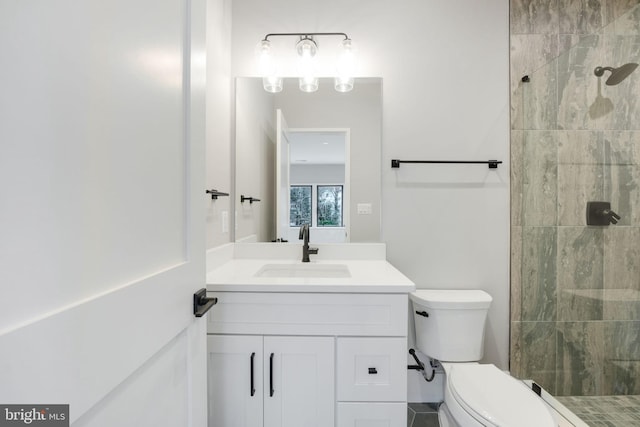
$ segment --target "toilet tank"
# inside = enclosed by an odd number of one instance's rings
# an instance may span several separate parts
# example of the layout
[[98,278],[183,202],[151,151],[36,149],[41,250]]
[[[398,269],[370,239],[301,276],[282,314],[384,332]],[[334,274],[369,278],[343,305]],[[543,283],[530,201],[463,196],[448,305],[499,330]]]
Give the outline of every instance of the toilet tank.
[[412,301],[415,323],[417,348],[424,354],[437,360],[449,362],[468,362],[481,360],[483,353],[484,336],[487,313],[493,297],[481,290],[430,290],[422,289],[409,294]]

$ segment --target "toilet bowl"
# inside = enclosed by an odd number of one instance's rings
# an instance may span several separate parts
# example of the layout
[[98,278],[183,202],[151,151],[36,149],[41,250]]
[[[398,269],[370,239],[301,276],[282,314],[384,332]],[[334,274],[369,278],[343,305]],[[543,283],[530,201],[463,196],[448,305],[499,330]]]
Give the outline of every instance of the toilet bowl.
[[416,345],[422,353],[440,362],[445,372],[444,400],[439,409],[440,427],[553,427],[559,424],[540,398],[521,382],[491,364],[480,364],[476,362],[482,358],[486,317],[492,299],[486,292],[475,290],[419,290],[409,295],[413,304],[416,329]]

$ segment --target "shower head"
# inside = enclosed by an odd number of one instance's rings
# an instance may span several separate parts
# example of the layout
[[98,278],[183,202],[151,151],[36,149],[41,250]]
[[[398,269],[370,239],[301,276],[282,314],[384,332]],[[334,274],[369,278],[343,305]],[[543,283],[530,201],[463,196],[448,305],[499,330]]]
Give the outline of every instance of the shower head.
[[611,72],[611,74],[606,81],[605,84],[612,86],[620,83],[626,78],[638,67],[638,63],[628,63],[624,65],[617,68],[609,67],[595,67],[594,74],[599,77],[603,76],[605,70]]

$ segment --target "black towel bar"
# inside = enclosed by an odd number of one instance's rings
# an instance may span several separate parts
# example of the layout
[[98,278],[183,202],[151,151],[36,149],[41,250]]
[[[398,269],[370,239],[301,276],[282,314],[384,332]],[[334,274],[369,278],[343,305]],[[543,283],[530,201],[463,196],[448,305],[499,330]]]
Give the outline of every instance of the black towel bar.
[[391,159],[391,168],[399,168],[401,163],[420,163],[443,164],[488,164],[489,169],[496,169],[500,163],[504,162],[496,160],[476,161],[452,160],[405,160]]

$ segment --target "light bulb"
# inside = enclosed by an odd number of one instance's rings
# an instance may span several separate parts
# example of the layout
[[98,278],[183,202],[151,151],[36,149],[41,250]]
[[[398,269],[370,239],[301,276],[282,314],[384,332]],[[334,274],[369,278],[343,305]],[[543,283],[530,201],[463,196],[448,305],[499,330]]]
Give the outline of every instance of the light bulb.
[[334,80],[334,87],[336,91],[341,92],[348,92],[352,90],[354,85],[354,78],[352,77],[343,77],[337,76]]
[[282,77],[271,76],[273,77],[263,77],[263,87],[265,91],[272,93],[277,93],[282,91],[283,87],[283,81]]
[[354,81],[353,76],[355,72],[355,49],[351,39],[344,39],[341,43],[342,50],[339,57],[337,67],[337,76],[335,77],[334,84],[335,90],[341,92],[347,92],[353,89]]
[[312,57],[316,55],[318,48],[317,44],[312,36],[302,36],[296,45],[296,51],[300,57]]
[[304,92],[314,92],[318,90],[318,79],[316,75],[315,64],[315,58],[318,48],[316,43],[311,36],[302,36],[296,45],[296,49],[298,54],[298,69],[300,77],[299,82],[299,89]]
[[256,59],[258,67],[258,71],[260,75],[265,76],[273,75],[275,70],[275,64],[273,58],[272,49],[270,41],[266,40],[262,40],[256,47]]
[[300,77],[299,82],[299,89],[304,92],[314,92],[318,90],[319,83],[318,78],[312,75]]
[[263,40],[256,46],[256,59],[258,63],[258,72],[263,78],[263,87],[265,91],[273,93],[281,92],[283,87],[282,78],[278,76],[277,68],[273,56],[273,49],[269,40]]

